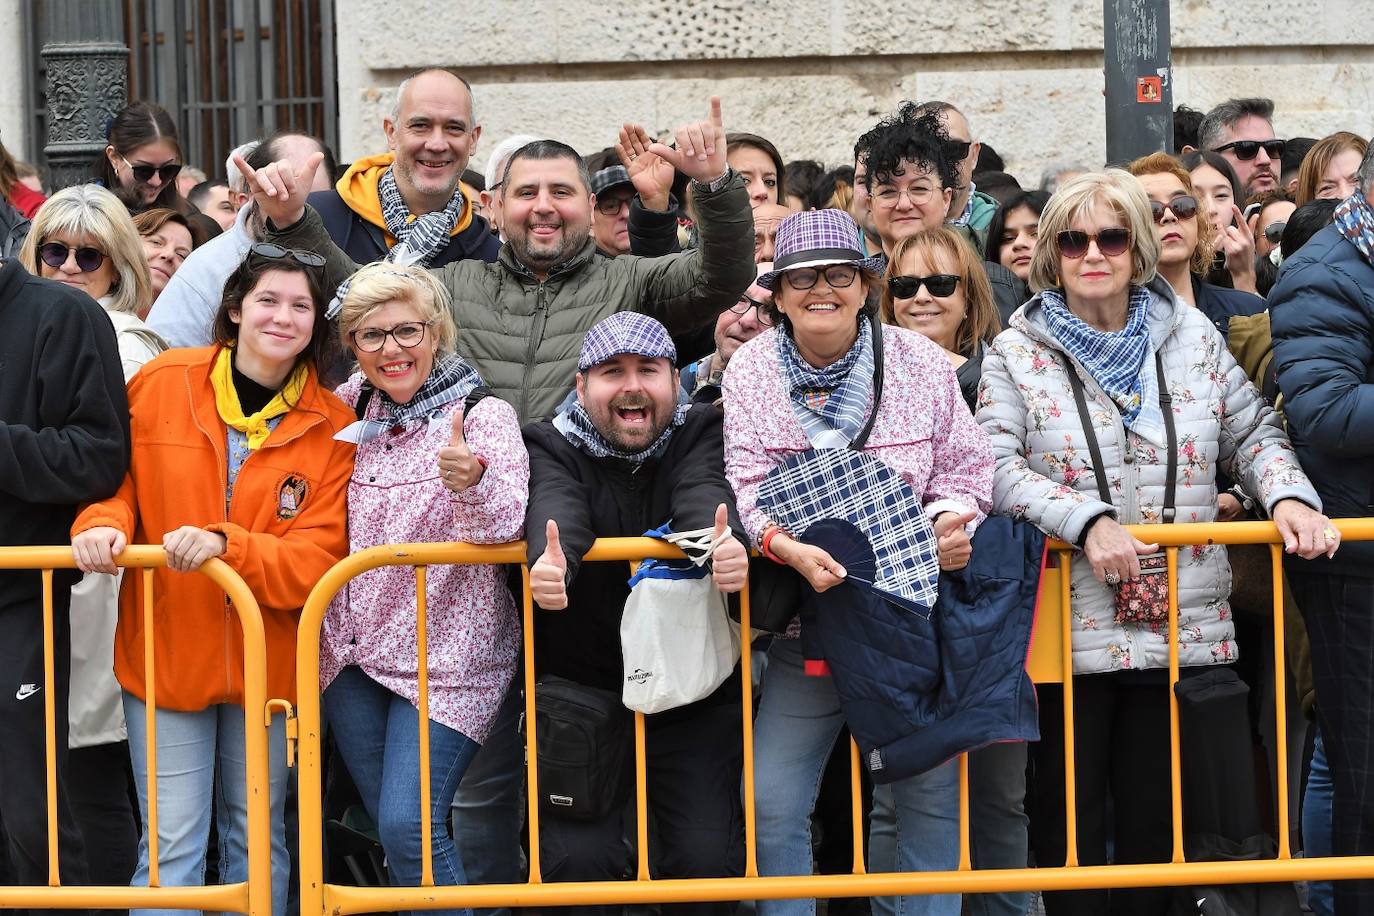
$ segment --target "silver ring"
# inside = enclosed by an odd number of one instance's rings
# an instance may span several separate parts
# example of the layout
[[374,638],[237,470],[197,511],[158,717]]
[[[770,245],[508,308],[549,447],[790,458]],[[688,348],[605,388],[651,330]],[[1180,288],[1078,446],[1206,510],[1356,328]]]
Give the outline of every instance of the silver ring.
[[1120,585],[1121,579],[1120,574],[1114,571],[1110,571],[1104,574],[1104,579],[1107,585],[1112,586]]
[[453,474],[452,470],[448,470],[444,472],[445,480],[451,480]]

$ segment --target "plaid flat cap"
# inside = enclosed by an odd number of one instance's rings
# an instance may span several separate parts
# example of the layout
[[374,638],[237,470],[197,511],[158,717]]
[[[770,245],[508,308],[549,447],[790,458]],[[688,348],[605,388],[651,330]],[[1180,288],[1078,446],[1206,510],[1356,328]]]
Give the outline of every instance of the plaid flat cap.
[[779,224],[776,235],[773,270],[760,276],[756,282],[766,289],[775,289],[777,278],[786,270],[837,264],[851,264],[863,270],[880,273],[886,264],[881,256],[868,257],[861,246],[858,226],[847,212],[836,209],[822,209],[795,213],[787,217]]
[[655,319],[637,312],[621,311],[608,317],[591,328],[584,339],[578,362],[578,371],[581,372],[622,354],[631,354],[653,358],[666,358],[675,363],[677,356],[675,346],[665,327]]
[[622,166],[616,165],[599,170],[591,176],[590,191],[598,195],[611,188],[623,185],[634,187],[626,169]]

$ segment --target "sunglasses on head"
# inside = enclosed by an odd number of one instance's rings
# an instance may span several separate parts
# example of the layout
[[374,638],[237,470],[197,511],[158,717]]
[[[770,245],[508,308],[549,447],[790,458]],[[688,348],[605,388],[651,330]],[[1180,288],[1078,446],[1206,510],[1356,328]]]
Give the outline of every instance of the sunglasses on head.
[[1277,245],[1281,243],[1283,234],[1286,228],[1286,222],[1273,222],[1263,229],[1263,233],[1267,241],[1272,244]]
[[253,245],[250,249],[252,253],[261,257],[273,260],[290,259],[304,266],[312,268],[323,268],[327,262],[324,257],[316,253],[298,249],[289,249],[270,243],[259,242]]
[[1263,140],[1241,140],[1229,142],[1216,148],[1216,152],[1232,151],[1238,160],[1247,161],[1254,159],[1257,155],[1260,148],[1263,148],[1270,159],[1279,160],[1282,156],[1286,147],[1286,141],[1281,139]]
[[1130,229],[1115,227],[1103,229],[1095,235],[1078,230],[1067,230],[1059,232],[1055,239],[1061,256],[1077,260],[1087,255],[1090,243],[1096,242],[1099,252],[1106,257],[1118,256],[1129,250],[1131,242]]
[[917,276],[894,276],[887,279],[888,288],[895,299],[909,299],[915,297],[923,284],[933,297],[942,298],[952,295],[956,289],[961,277],[957,275],[947,274],[937,274],[923,277]]
[[1199,206],[1197,201],[1193,196],[1180,195],[1173,198],[1166,204],[1151,200],[1150,205],[1153,219],[1155,223],[1162,223],[1166,210],[1171,211],[1178,220],[1184,220],[1192,218],[1197,214]]
[[75,262],[79,271],[84,273],[96,271],[105,260],[106,254],[95,247],[83,246],[73,248],[61,242],[49,242],[38,246],[38,253],[45,264],[54,269],[62,267],[66,262],[70,252],[75,252]]
[[120,157],[129,168],[135,180],[140,183],[149,183],[156,173],[163,184],[167,184],[176,178],[183,166],[179,163],[169,163],[159,166],[155,166],[147,164],[132,164],[126,157]]

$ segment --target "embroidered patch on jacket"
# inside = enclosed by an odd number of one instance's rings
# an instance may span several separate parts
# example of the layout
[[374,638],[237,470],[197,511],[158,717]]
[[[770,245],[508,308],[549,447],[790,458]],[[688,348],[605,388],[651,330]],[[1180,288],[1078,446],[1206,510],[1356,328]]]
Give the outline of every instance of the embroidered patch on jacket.
[[277,510],[277,517],[282,520],[289,520],[295,518],[303,507],[309,493],[309,486],[305,478],[297,474],[288,474],[282,478],[278,485]]

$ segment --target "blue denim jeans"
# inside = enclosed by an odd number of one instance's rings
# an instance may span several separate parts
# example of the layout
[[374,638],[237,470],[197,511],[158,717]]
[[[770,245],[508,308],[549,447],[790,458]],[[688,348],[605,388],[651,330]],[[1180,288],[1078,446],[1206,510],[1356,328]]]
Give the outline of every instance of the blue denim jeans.
[[[755,728],[755,766],[759,873],[766,876],[812,874],[812,855],[810,822],[827,758],[844,721],[837,694],[831,678],[805,676],[800,641],[776,639],[771,646]],[[875,789],[870,838],[870,870],[874,872],[954,870],[958,865],[958,764],[952,761],[932,771]],[[959,916],[960,895],[910,896],[872,899],[873,913],[906,916]],[[815,899],[758,900],[759,916],[813,916]]]
[[[379,685],[355,666],[346,667],[323,693],[324,707],[340,753],[358,789],[366,811],[376,824],[387,862],[389,878],[393,886],[419,886],[422,869],[422,826],[419,805],[419,718],[417,709],[407,700]],[[431,720],[429,724],[431,846],[434,881],[437,886],[466,884],[463,866],[445,823],[455,789],[479,745],[461,733]],[[470,910],[431,910],[436,913],[467,914]]]
[[[1316,734],[1308,779],[1304,794],[1301,826],[1305,859],[1332,856],[1332,811],[1334,792],[1331,774],[1321,734],[1319,729]],[[1328,881],[1309,881],[1307,903],[1315,916],[1334,916],[1333,885]]]
[[[1024,869],[1028,863],[1028,818],[1025,812],[1026,778],[1028,748],[1025,742],[1007,742],[987,746],[970,753],[969,771],[971,864],[974,869]],[[1030,906],[1030,891],[967,895],[964,908],[968,916],[1025,916]]]
[[[157,709],[157,787],[160,884],[167,887],[204,885],[212,797],[215,808],[221,882],[238,883],[247,880],[247,793],[246,788],[244,711],[241,706],[222,703],[194,713]],[[285,916],[290,870],[290,859],[283,832],[287,776],[284,716],[275,714],[268,735],[273,916]],[[149,874],[147,803],[146,705],[138,698],[124,691],[123,704],[143,826],[138,865],[130,886],[147,886]],[[137,916],[179,916],[180,910],[133,910]]]
[[[489,734],[464,773],[452,800],[452,813],[454,840],[470,884],[510,884],[522,881],[524,876],[521,828],[524,818],[521,790],[525,780],[525,743],[518,724],[524,710],[521,687],[522,679],[518,673],[499,709]],[[509,916],[509,908],[475,910],[477,916]]]

